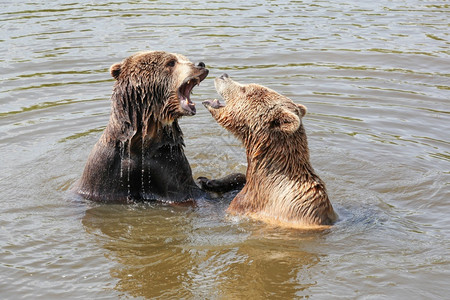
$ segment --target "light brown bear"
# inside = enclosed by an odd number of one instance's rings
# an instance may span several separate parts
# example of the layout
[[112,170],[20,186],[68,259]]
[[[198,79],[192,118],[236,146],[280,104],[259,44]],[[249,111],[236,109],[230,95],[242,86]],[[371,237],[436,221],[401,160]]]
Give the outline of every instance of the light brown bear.
[[[110,73],[116,79],[111,98],[111,113],[108,125],[89,156],[82,177],[72,190],[88,199],[103,202],[119,202],[126,203],[130,201],[153,200],[168,202],[190,202],[207,194],[194,181],[189,163],[184,153],[183,135],[177,120],[184,116],[193,116],[197,111],[190,97],[192,89],[207,77],[208,72],[203,61],[195,65],[182,55],[160,51],[149,51],[135,54],[110,67]],[[221,180],[214,180],[214,186],[208,189],[213,191],[215,187],[221,191],[242,187],[246,177],[241,174],[233,174]]]
[[305,131],[302,122],[302,118],[306,113],[306,107],[300,104],[296,104],[291,100],[268,88],[255,84],[242,85],[232,80],[229,75],[225,74],[215,79],[215,86],[217,91],[226,102],[226,106],[218,100],[208,100],[203,102],[216,121],[242,141],[245,146],[248,166],[246,175],[247,183],[231,202],[227,212],[232,214],[245,215],[262,220],[297,228],[321,226],[333,224],[337,218],[326,192],[325,184],[315,173],[310,163],[309,153]]

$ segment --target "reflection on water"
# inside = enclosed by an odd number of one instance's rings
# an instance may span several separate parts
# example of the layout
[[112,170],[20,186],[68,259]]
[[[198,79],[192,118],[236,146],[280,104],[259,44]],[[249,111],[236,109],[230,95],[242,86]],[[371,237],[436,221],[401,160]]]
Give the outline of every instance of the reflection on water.
[[140,296],[170,298],[240,298],[245,297],[258,298],[276,295],[283,298],[293,298],[297,292],[315,284],[313,279],[308,277],[308,269],[319,262],[319,255],[301,250],[301,242],[317,238],[318,233],[292,231],[266,228],[256,229],[248,223],[243,224],[224,220],[224,203],[206,203],[195,209],[159,206],[137,205],[132,207],[114,206],[98,206],[87,210],[82,222],[88,232],[95,236],[99,245],[109,251],[108,257],[118,264],[111,269],[111,276],[119,280],[115,288],[123,292],[130,292],[132,296]]
[[[0,15],[0,197],[0,298],[114,298],[121,297],[211,299],[274,298],[359,298],[445,298],[448,292],[449,258],[450,141],[448,135],[450,121],[448,5],[445,1],[264,1],[252,0],[248,2],[106,1],[92,3],[53,1],[50,8],[46,2],[4,1]],[[211,74],[196,90],[192,98],[198,104],[197,116],[182,119],[180,123],[185,135],[186,152],[195,176],[219,177],[232,172],[245,172],[246,164],[243,148],[236,139],[217,125],[199,101],[216,97],[212,78],[226,72],[243,83],[257,82],[274,89],[309,108],[304,123],[309,139],[312,163],[326,184],[332,203],[341,218],[336,225],[324,232],[306,232],[277,228],[249,220],[229,218],[224,212],[233,195],[226,195],[215,202],[205,201],[195,208],[165,206],[150,204],[130,206],[98,205],[81,201],[67,191],[81,174],[89,152],[108,121],[112,83],[108,67],[135,52],[151,49],[182,53],[194,61],[205,61]]]

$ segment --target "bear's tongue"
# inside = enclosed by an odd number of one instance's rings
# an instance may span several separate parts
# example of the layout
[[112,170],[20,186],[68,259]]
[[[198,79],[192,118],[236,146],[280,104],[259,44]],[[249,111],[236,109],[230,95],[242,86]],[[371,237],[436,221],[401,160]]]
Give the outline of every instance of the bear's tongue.
[[179,94],[179,98],[181,107],[187,112],[192,115],[196,114],[196,109],[195,104],[191,101],[190,96],[192,90],[195,85],[200,81],[196,78],[192,78],[190,79],[185,81],[181,87],[180,86]]
[[180,100],[180,104],[182,108],[186,111],[190,112],[190,113],[194,114],[196,113],[196,109],[195,104],[191,101],[189,97],[187,97],[187,98],[183,95]]

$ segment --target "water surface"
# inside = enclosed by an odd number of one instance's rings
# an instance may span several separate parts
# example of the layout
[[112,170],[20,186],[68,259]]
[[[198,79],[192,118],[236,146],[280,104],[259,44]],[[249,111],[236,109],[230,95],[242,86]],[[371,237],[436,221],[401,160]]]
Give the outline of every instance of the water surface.
[[[121,298],[253,299],[258,298],[387,298],[446,298],[450,274],[449,248],[450,226],[450,148],[449,129],[450,119],[449,6],[446,1],[300,1],[253,1],[244,2],[114,1],[79,2],[53,1],[51,7],[47,3],[3,1],[0,13],[0,151],[0,295],[2,299]],[[186,143],[186,152],[195,176],[219,177],[232,172],[246,172],[245,152],[237,140],[217,125],[199,102],[204,99],[217,97],[212,78],[226,72],[238,81],[263,84],[307,106],[309,112],[303,121],[308,134],[313,166],[326,183],[331,200],[340,217],[339,222],[329,230],[318,232],[284,229],[226,215],[225,210],[234,195],[226,195],[214,202],[202,200],[196,208],[176,207],[152,204],[121,205],[103,205],[82,201],[69,192],[69,188],[80,176],[89,153],[109,119],[109,97],[113,83],[108,71],[111,65],[140,50],[163,50],[185,54],[193,61],[205,61],[211,74],[194,92],[198,115],[180,120]]]

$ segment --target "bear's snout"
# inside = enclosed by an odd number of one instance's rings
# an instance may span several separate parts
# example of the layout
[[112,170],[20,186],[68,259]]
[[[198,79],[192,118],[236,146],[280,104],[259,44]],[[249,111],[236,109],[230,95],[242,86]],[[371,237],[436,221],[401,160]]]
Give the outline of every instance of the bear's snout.
[[202,69],[206,67],[205,63],[203,62],[199,62],[197,65],[197,67]]

